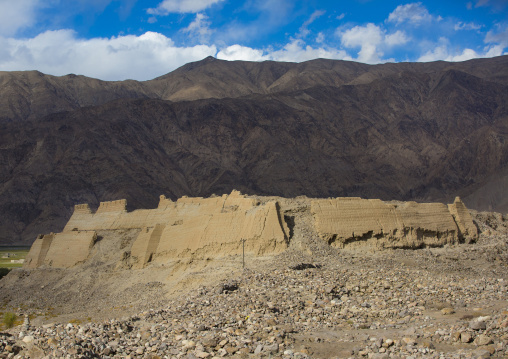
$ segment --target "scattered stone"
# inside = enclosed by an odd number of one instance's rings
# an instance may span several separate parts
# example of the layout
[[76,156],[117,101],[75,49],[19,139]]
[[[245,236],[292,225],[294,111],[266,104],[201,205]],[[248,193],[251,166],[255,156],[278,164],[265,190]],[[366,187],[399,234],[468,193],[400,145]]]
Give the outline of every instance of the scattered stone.
[[36,339],[32,336],[25,336],[22,340],[23,342],[28,344],[33,342]]
[[197,358],[204,359],[208,358],[210,355],[209,353],[201,351],[197,351],[195,354]]
[[479,346],[484,346],[493,343],[492,339],[488,336],[484,334],[480,334],[474,341],[474,345],[475,344]]
[[480,330],[485,330],[486,328],[486,324],[484,321],[474,320],[472,321],[471,321],[469,326],[470,326],[471,329],[479,331]]
[[478,359],[486,359],[491,357],[491,355],[489,351],[485,349],[477,349],[473,351],[473,358]]
[[462,332],[460,335],[460,341],[463,343],[470,343],[473,339],[471,333],[467,332]]

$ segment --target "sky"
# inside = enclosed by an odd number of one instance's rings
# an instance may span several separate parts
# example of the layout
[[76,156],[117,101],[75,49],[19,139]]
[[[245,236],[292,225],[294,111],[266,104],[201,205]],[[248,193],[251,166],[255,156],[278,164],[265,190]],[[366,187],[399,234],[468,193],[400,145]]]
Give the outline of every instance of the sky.
[[165,74],[189,62],[197,61],[209,56],[227,60],[300,62],[318,58],[340,59],[371,64],[390,62],[464,61],[472,58],[491,57],[508,54],[508,0],[472,0],[468,1],[440,0],[419,1],[363,0],[333,1],[311,0],[74,0],[0,0],[0,71],[37,70],[47,74],[60,76],[72,73],[107,80],[148,80]]

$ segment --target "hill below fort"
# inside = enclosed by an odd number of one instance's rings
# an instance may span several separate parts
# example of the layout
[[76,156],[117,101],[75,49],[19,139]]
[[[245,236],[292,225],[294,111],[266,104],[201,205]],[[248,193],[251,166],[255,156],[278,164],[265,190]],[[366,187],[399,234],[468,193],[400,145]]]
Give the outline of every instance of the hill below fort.
[[26,317],[24,324],[0,331],[0,356],[39,358],[55,357],[118,358],[188,357],[201,358],[382,358],[507,358],[508,219],[498,213],[468,211],[458,198],[452,204],[404,202],[354,198],[319,199],[248,196],[233,192],[228,195],[203,198],[181,197],[176,202],[161,196],[157,208],[126,212],[124,200],[102,202],[95,212],[85,204],[77,205],[63,232],[41,235],[32,246],[23,268],[15,269],[0,280],[0,311]]
[[168,74],[149,81],[107,82],[75,75],[56,77],[34,72],[0,72],[0,244],[33,242],[39,233],[59,232],[70,217],[74,204],[89,203],[94,209],[103,201],[125,198],[132,208],[156,208],[161,193],[173,199],[186,195],[195,196],[230,193],[234,189],[257,195],[328,197],[351,196],[389,200],[441,201],[450,203],[458,195],[470,209],[508,212],[508,56],[457,63],[408,63],[373,65],[323,59],[300,63],[221,61],[211,58],[188,64]]

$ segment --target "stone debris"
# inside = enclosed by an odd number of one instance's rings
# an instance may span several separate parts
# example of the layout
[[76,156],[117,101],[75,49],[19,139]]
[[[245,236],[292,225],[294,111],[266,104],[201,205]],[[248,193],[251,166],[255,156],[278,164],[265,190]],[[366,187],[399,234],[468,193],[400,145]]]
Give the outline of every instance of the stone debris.
[[[399,250],[388,253],[362,256],[344,255],[324,263],[323,258],[314,265],[295,270],[301,263],[289,253],[279,256],[272,268],[246,269],[239,277],[230,279],[217,287],[202,286],[190,293],[169,301],[160,309],[149,310],[124,318],[80,324],[72,323],[52,323],[39,326],[28,325],[0,334],[0,358],[64,357],[69,358],[332,358],[503,358],[508,355],[508,280],[504,265],[493,269],[470,267],[457,268],[455,261],[445,258],[454,255],[470,260],[477,254],[472,248],[457,247],[450,250],[417,251]],[[22,329],[21,338],[15,333]]]
[[[65,273],[74,269],[25,270],[14,272],[0,280],[0,300],[19,305],[16,315],[35,314],[23,304],[49,295],[56,304],[92,302],[93,310],[109,310],[126,298],[141,297],[147,308],[133,310],[124,316],[111,319],[82,319],[71,321],[58,318],[39,321],[36,317],[22,325],[0,333],[0,358],[284,358],[414,358],[452,359],[475,358],[508,358],[508,231],[504,230],[504,217],[495,221],[488,215],[480,213],[473,216],[481,234],[475,243],[447,245],[442,248],[394,249],[376,252],[332,248],[316,234],[306,201],[302,199],[284,207],[284,215],[294,219],[292,242],[288,250],[259,262],[250,257],[247,266],[210,284],[203,282],[194,286],[189,278],[204,274],[200,272],[188,274],[185,290],[171,296],[164,296],[164,284],[155,277],[162,268],[152,265],[139,271],[153,276],[148,283],[135,283],[115,293],[113,288],[104,288],[104,292],[95,291],[78,281],[71,283],[76,291],[69,294],[67,290],[57,291],[68,279]],[[112,261],[101,264],[97,256],[96,261],[81,269],[93,275],[91,282],[104,280],[100,276],[109,277],[138,271],[117,269]],[[40,279],[37,274],[39,270],[46,276],[54,275],[56,280],[37,284],[44,296],[18,288],[8,295],[7,285],[29,283],[30,276]],[[216,267],[204,267],[213,272]]]

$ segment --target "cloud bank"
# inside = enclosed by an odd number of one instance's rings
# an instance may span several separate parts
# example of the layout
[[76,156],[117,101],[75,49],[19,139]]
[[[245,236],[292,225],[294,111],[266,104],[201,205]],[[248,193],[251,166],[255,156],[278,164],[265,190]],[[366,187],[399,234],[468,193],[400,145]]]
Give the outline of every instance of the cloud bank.
[[[299,18],[301,22],[295,26],[292,33],[286,33],[282,40],[261,46],[249,45],[249,39],[282,29],[280,18],[289,16],[292,10],[290,0],[253,0],[249,2],[249,11],[257,11],[258,16],[252,18],[252,22],[239,22],[232,19],[218,26],[208,9],[224,0],[163,0],[156,8],[144,9],[145,24],[158,23],[173,16],[179,24],[171,37],[158,31],[145,31],[136,35],[83,38],[73,29],[44,30],[34,36],[20,37],[19,33],[35,25],[38,10],[42,9],[43,0],[0,0],[0,70],[6,71],[25,70],[36,70],[53,75],[63,75],[74,73],[107,80],[122,80],[126,79],[147,80],[169,72],[184,64],[211,56],[226,60],[265,61],[282,61],[299,62],[319,58],[350,60],[373,64],[399,60],[408,61],[460,61],[481,57],[491,57],[505,54],[508,47],[508,23],[500,22],[488,27],[480,22],[465,22],[453,17],[445,18],[431,12],[420,2],[398,5],[383,21],[362,23],[349,21],[350,15],[343,13],[338,15],[328,10],[314,10]],[[112,0],[95,0],[89,3],[84,0],[78,0],[79,6],[105,8],[116,3]],[[460,36],[476,36],[478,40],[476,46],[468,46],[466,41],[460,45],[453,41],[453,34]],[[493,1],[479,1],[471,4],[471,11],[497,3]],[[125,0],[132,5],[136,0]],[[57,3],[63,0],[50,0]]]
[[16,34],[19,30],[32,25],[35,21],[36,14],[36,10],[39,5],[39,0],[0,0],[0,35],[9,36]]
[[0,38],[0,70],[8,71],[17,70],[30,70],[37,69],[42,72],[55,75],[63,75],[71,73],[75,73],[106,80],[121,80],[126,79],[126,73],[130,79],[143,80],[154,78],[170,71],[188,62],[200,60],[208,56],[214,56],[217,52],[217,48],[213,45],[199,45],[187,47],[177,47],[172,40],[159,33],[149,32],[139,36],[132,35],[109,38],[79,39],[73,30],[46,31],[31,39],[10,39]]

